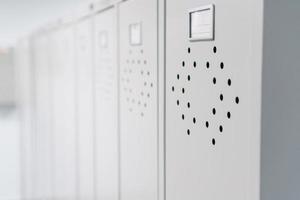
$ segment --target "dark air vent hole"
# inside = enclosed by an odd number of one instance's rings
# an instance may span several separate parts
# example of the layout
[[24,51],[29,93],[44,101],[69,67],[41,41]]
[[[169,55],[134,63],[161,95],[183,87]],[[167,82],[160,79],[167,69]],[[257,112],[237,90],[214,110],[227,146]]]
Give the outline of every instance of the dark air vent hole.
[[216,78],[214,76],[213,80],[213,84],[216,84]]
[[220,99],[222,102],[224,98],[223,94],[220,94]]
[[239,104],[239,97],[236,97],[235,100],[236,104]]
[[188,49],[188,53],[192,52],[191,51],[190,46]]
[[186,66],[185,65],[185,62],[183,60],[182,62],[182,67]]
[[182,117],[182,121],[183,120],[185,119],[185,115],[183,113],[181,117]]
[[228,79],[227,83],[229,87],[230,85],[231,87],[231,79]]
[[189,74],[187,77],[188,82],[189,81],[191,80],[191,76]]
[[187,105],[188,108],[190,108],[190,102],[188,102]]
[[209,68],[210,66],[209,62],[206,62],[206,68]]
[[179,105],[179,100],[177,100],[177,105]]
[[213,48],[213,52],[216,53],[217,51],[217,47],[215,45]]
[[219,130],[222,134],[223,130],[223,126],[221,126],[223,125],[219,126]]
[[230,119],[231,117],[231,113],[229,112],[227,112],[227,118]]
[[196,122],[196,118],[194,116],[193,121],[194,125]]
[[209,123],[210,122],[206,121],[205,125],[208,129],[209,127]]
[[180,76],[181,75],[177,74],[177,78],[179,81]]
[[217,114],[216,113],[216,109],[214,107],[212,111],[213,115]]
[[194,69],[197,65],[196,62],[193,62]]
[[220,64],[220,68],[223,69],[224,67],[224,63],[222,61]]
[[184,95],[185,91],[185,88],[182,88],[182,92]]
[[212,144],[215,145],[216,143],[215,139],[213,137],[212,142]]
[[187,134],[190,135],[190,131],[191,130],[187,129]]

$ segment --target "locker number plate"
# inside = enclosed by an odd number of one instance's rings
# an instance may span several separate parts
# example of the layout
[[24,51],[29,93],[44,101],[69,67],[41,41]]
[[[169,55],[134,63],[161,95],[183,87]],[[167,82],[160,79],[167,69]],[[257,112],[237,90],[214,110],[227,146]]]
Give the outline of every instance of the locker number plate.
[[196,8],[189,11],[189,37],[190,41],[207,40],[214,40],[214,19],[215,11],[214,6],[215,5],[211,4],[206,6]]

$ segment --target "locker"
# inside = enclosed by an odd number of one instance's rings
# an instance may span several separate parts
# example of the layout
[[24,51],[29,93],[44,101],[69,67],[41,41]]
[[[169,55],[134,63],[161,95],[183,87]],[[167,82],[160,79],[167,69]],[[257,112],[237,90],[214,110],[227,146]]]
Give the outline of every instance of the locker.
[[77,195],[78,170],[77,167],[77,150],[76,115],[76,106],[75,69],[76,71],[74,58],[75,52],[75,37],[74,26],[70,24],[61,24],[51,31],[49,45],[51,60],[51,68],[50,72],[52,96],[52,123],[53,145],[53,195],[54,199],[75,199]]
[[115,6],[108,6],[108,8],[103,10],[102,6],[98,9],[101,9],[99,13],[94,16],[94,46],[95,50],[94,54],[95,62],[94,78],[95,82],[95,137],[96,144],[95,149],[96,178],[95,182],[96,194],[96,199],[102,199],[115,200],[119,199],[118,191],[119,179],[119,148],[118,125],[118,78],[119,68],[118,70],[117,47],[117,12]]
[[48,42],[48,34],[41,31],[33,37],[32,43],[33,45],[33,65],[34,69],[33,73],[34,93],[34,117],[35,121],[34,128],[34,157],[35,161],[33,167],[34,165],[34,194],[35,198],[46,198],[52,196],[53,189],[52,180],[53,175],[52,166],[52,148],[51,115],[52,110],[51,97],[51,92],[49,70],[50,72],[49,59],[49,49],[47,48]]
[[77,132],[78,172],[78,190],[79,188],[78,194],[80,199],[93,199],[94,193],[94,130],[94,114],[93,75],[93,51],[92,46],[93,42],[92,33],[93,18],[86,18],[84,19],[80,19],[76,24],[76,90],[77,128]]
[[158,30],[157,17],[157,1],[151,0],[133,0],[129,1],[121,2],[119,6],[119,22],[120,82],[120,181],[120,191],[121,199],[128,200],[138,199],[149,200],[158,199],[159,191],[158,178],[159,174],[158,167],[158,87],[158,57],[157,59],[158,41],[157,34]]
[[299,70],[296,52],[299,52],[299,40],[297,39],[299,32],[298,11],[299,3],[295,1],[243,0],[245,1],[232,0],[224,1],[220,0],[208,1],[184,0],[176,1],[166,0],[166,176],[166,200],[199,199],[215,200],[219,199],[244,200],[260,200],[299,199],[299,159],[294,159],[299,153],[299,129],[297,124],[299,120],[299,94],[294,92],[299,85],[299,81],[294,74],[299,74]]
[[33,95],[34,91],[33,86],[33,72],[31,50],[31,39],[30,37],[24,38],[19,41],[18,42],[15,48],[15,57],[16,97],[16,101],[20,123],[20,138],[21,160],[21,175],[20,180],[21,196],[25,199],[33,199],[33,180],[32,182],[33,174],[33,136],[34,130],[33,121],[34,123],[33,102],[34,102]]

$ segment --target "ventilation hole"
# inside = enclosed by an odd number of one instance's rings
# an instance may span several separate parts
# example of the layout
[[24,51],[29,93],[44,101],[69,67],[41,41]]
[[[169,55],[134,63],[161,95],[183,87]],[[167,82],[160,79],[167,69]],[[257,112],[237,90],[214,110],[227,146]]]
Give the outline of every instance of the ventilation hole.
[[224,67],[224,63],[222,61],[220,64],[220,68],[223,69]]
[[213,48],[213,52],[216,53],[217,51],[217,47],[215,45]]
[[187,105],[188,108],[190,108],[190,102],[188,102]]
[[149,70],[147,73],[148,77],[150,74]]
[[181,117],[182,119],[183,121],[185,119],[185,115],[183,113]]
[[193,121],[194,125],[196,122],[196,118],[194,116]]
[[209,127],[209,122],[207,121],[206,120],[205,125],[208,129]]
[[177,74],[177,78],[179,81],[180,76],[181,75]]
[[215,139],[213,137],[212,142],[212,144],[215,145],[216,143]]
[[190,46],[188,49],[188,53],[192,52],[191,51]]
[[189,74],[187,77],[188,82],[189,80],[190,82],[191,77]]
[[185,65],[185,62],[183,60],[182,62],[182,67],[186,66]]
[[209,68],[210,66],[209,62],[206,62],[206,67]]
[[144,62],[145,66],[147,63],[147,61],[145,59]]
[[214,76],[213,80],[213,84],[216,84],[216,78]]
[[141,92],[141,96],[144,96],[144,92]]
[[184,95],[185,91],[185,88],[182,88],[182,92]]
[[239,104],[239,97],[236,97],[235,100],[236,104]]
[[231,79],[228,79],[227,83],[229,87],[230,85],[231,87]]
[[148,85],[147,84],[147,82],[144,82],[144,86]]
[[227,112],[227,118],[230,119],[231,117],[231,113],[229,112]]
[[147,104],[145,102],[144,107],[147,107]]
[[179,100],[177,100],[177,105],[179,105]]
[[142,62],[139,60],[136,62],[139,64]]
[[147,97],[150,98],[150,94],[148,92]]
[[214,107],[212,110],[213,115],[217,114],[216,113],[216,109]]
[[141,114],[142,118],[144,115],[144,113],[142,111]]
[[150,87],[153,87],[153,83],[152,84],[151,82]]
[[219,130],[222,134],[223,130],[223,126],[221,124],[219,127]]
[[190,129],[187,129],[187,134],[190,135]]
[[140,52],[142,55],[144,53],[143,49],[141,49]]
[[145,74],[144,73],[143,69],[141,72],[141,75]]
[[138,105],[141,105],[141,103],[142,102],[138,101]]
[[220,99],[222,102],[224,98],[223,94],[220,94]]
[[196,68],[197,65],[195,61],[193,63],[194,68]]

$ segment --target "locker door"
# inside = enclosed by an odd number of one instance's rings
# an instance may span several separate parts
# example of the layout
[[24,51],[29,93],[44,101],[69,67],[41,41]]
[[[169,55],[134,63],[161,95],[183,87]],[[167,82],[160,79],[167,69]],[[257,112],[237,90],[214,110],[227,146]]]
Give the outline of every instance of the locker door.
[[158,198],[158,114],[158,99],[157,95],[158,91],[157,54],[157,1],[151,0],[134,0],[121,3],[119,8],[120,18],[120,130],[121,166],[121,198],[124,200],[152,200]]
[[95,97],[96,136],[95,134],[96,142],[96,189],[97,199],[118,200],[118,164],[119,166],[118,143],[119,139],[118,134],[118,76],[117,53],[117,36],[116,9],[112,8],[101,13],[95,16],[95,28],[94,32],[95,44]]
[[51,101],[50,80],[48,50],[47,46],[48,44],[48,35],[44,33],[38,36],[34,40],[34,67],[35,72],[34,74],[35,80],[34,82],[35,94],[35,142],[36,168],[35,173],[36,175],[35,196],[39,198],[47,198],[52,196],[52,143],[51,120]]
[[53,156],[53,176],[54,198],[59,199],[74,199],[76,196],[77,183],[76,172],[77,174],[76,161],[77,156],[76,153],[76,143],[75,98],[75,78],[74,55],[74,28],[71,26],[67,26],[53,32],[52,35],[50,44],[51,54],[51,77],[52,87],[53,109],[53,143],[54,147]]
[[177,1],[167,0],[166,8],[167,14],[166,27],[166,192],[167,200],[180,200],[184,199],[195,200],[203,199],[208,200],[216,200],[223,199],[238,200],[245,199],[250,200],[259,199],[259,127],[260,121],[259,112],[260,71],[258,65],[253,64],[254,47],[258,38],[253,37],[255,31],[252,26],[258,23],[253,20],[256,13],[254,5],[258,5],[260,1],[218,0],[211,1],[203,0],[181,0]]
[[32,51],[31,46],[30,39],[26,39],[19,41],[16,47],[16,55],[15,59],[16,67],[15,74],[16,72],[16,95],[17,105],[19,110],[20,122],[20,131],[21,165],[21,194],[22,198],[27,199],[33,199],[33,180],[32,182],[33,174],[33,136],[34,130],[33,123],[34,119],[33,112],[33,104],[34,100],[33,93],[33,82],[34,75],[33,71],[31,55]]
[[93,100],[93,68],[92,45],[92,18],[79,21],[76,25],[76,79],[77,94],[76,98],[77,102],[77,117],[78,149],[78,154],[79,184],[79,199],[92,199],[94,194],[94,145]]

